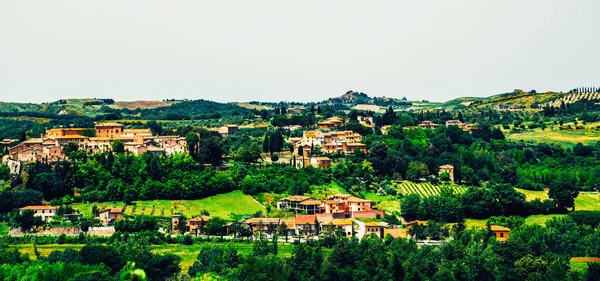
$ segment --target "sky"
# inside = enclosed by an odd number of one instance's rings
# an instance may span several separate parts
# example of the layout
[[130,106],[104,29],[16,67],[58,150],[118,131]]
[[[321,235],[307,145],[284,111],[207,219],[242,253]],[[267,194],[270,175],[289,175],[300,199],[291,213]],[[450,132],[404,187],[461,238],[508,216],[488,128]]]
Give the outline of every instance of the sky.
[[445,101],[462,96],[486,96],[514,90],[564,91],[581,86],[600,86],[600,39],[598,35],[600,2],[596,0],[514,0],[491,1],[471,0],[390,1],[314,0],[290,1],[202,1],[198,0],[160,1],[149,0],[59,1],[0,0],[0,101],[43,102],[66,98],[112,98],[116,100],[160,100],[170,98],[206,99],[224,102],[235,101],[319,101],[344,94],[348,90],[361,91],[370,95],[436,101]]

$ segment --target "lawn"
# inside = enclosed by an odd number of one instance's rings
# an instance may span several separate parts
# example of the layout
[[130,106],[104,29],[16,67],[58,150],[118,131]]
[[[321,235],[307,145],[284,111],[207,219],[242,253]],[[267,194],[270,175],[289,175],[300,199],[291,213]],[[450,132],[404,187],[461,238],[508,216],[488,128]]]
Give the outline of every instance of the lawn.
[[[243,194],[240,190],[228,193],[211,196],[203,199],[193,200],[156,200],[134,201],[135,205],[128,205],[125,210],[125,215],[138,215],[169,216],[173,214],[182,214],[190,218],[199,215],[203,209],[208,211],[210,216],[228,219],[231,213],[238,215],[250,215],[259,211],[266,212],[265,208],[259,205],[251,196]],[[91,216],[92,202],[85,204],[75,204],[74,208],[78,209],[87,217]],[[107,202],[96,204],[100,207],[104,206],[109,207],[122,207],[122,202]]]
[[[236,249],[241,255],[249,255],[253,253],[253,243],[233,242],[220,243],[210,242],[200,242],[193,245],[168,244],[152,246],[152,252],[157,253],[172,253],[181,257],[181,268],[183,272],[187,272],[195,260],[201,248],[211,245],[230,246]],[[63,250],[67,248],[73,248],[78,250],[85,246],[84,244],[50,244],[46,245],[37,245],[38,251],[44,256],[48,256],[53,250]],[[278,255],[284,257],[290,257],[294,246],[290,243],[278,243]],[[16,246],[22,254],[27,254],[32,259],[36,259],[32,244],[20,244]]]
[[535,191],[517,188],[515,188],[515,190],[526,195],[526,200],[528,201],[532,201],[536,199],[544,200],[549,199],[549,198],[546,191]]
[[400,211],[400,203],[397,197],[389,195],[385,196],[379,196],[372,192],[370,192],[365,194],[365,199],[373,201],[378,208],[387,212],[393,212]]
[[[580,192],[578,196],[575,200],[575,204],[576,210],[600,210],[600,193],[596,192]],[[549,199],[547,191],[534,191],[516,188],[514,188],[518,191],[526,195],[526,200],[531,201],[537,199],[544,200]]]
[[[551,214],[549,215],[533,215],[526,218],[525,219],[525,224],[528,225],[538,224],[539,225],[545,226],[546,221],[551,220],[551,219],[556,217],[557,218],[565,216],[566,215],[560,214]],[[467,228],[485,228],[486,226],[487,219],[465,219],[465,223]]]

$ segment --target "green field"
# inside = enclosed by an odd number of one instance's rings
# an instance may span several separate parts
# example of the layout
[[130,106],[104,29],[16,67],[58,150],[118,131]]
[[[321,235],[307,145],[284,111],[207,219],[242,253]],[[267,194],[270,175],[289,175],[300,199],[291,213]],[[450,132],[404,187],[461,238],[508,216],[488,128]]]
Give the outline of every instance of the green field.
[[379,196],[372,192],[368,192],[370,193],[365,194],[365,199],[373,201],[378,209],[383,210],[387,212],[393,212],[400,211],[400,203],[397,197],[389,195],[385,196]]
[[458,194],[462,194],[467,191],[467,187],[457,185],[453,184],[446,184],[432,185],[430,182],[416,183],[408,181],[402,181],[397,185],[399,190],[403,195],[416,194],[420,196],[425,197],[439,195],[442,187],[448,187]]
[[[209,245],[230,246],[236,249],[241,255],[249,255],[253,253],[253,243],[235,242],[220,243],[210,242],[201,242],[193,245],[167,244],[152,246],[152,252],[157,253],[170,253],[175,254],[181,257],[181,261],[180,265],[183,272],[187,272],[195,260],[201,248]],[[47,245],[38,245],[37,248],[40,253],[44,256],[48,256],[53,250],[63,250],[67,248],[73,248],[78,250],[85,246],[84,244],[49,244]],[[284,257],[290,257],[294,246],[290,243],[280,243],[278,246],[278,255]],[[28,255],[32,259],[36,259],[32,244],[20,244],[16,246],[20,252]]]
[[[600,210],[600,193],[596,192],[580,192],[578,196],[575,200],[575,206],[576,210]],[[531,201],[537,199],[544,200],[549,199],[547,191],[534,191],[516,188],[514,188],[518,191],[526,195],[526,200]]]
[[[545,226],[546,221],[550,220],[553,218],[559,218],[565,216],[564,214],[551,214],[549,215],[533,215],[526,218],[525,219],[525,224],[528,225],[538,224],[539,225]],[[469,228],[485,228],[486,226],[487,219],[465,219],[465,223],[468,229]]]
[[[228,193],[211,196],[203,199],[193,200],[158,200],[134,201],[135,205],[135,212],[133,205],[128,205],[125,210],[125,215],[138,215],[169,216],[173,214],[182,214],[190,218],[199,215],[202,210],[206,210],[214,217],[230,218],[231,213],[238,215],[250,215],[259,211],[266,212],[266,209],[260,205],[250,196],[244,194],[239,190]],[[74,204],[75,208],[80,210],[86,217],[90,217],[93,203],[80,204]],[[106,202],[97,204],[100,208],[105,207],[122,207],[122,202]]]
[[[515,141],[526,141],[552,143],[568,147],[572,147],[578,143],[587,144],[594,144],[600,140],[600,130],[596,129],[600,126],[600,123],[587,123],[583,129],[560,130],[558,125],[552,125],[544,130],[540,128],[530,129],[520,133],[512,133],[506,130],[504,131],[507,139]],[[572,123],[564,123],[565,126],[569,125],[574,128],[576,126]]]

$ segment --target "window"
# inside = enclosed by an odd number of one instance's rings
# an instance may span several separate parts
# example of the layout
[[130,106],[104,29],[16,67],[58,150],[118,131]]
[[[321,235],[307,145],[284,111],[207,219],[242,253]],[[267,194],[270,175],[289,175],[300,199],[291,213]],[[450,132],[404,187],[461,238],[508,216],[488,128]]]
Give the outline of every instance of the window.
[[500,235],[501,239],[502,238],[504,237],[504,233],[501,232]]

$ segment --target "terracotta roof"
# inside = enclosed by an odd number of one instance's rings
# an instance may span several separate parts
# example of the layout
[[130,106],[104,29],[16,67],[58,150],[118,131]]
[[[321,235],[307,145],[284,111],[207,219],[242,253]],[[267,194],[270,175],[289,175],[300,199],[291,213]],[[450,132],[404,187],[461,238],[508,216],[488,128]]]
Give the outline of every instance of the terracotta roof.
[[211,219],[211,217],[209,216],[200,216],[196,217],[188,221],[200,221],[202,220],[207,221]]
[[285,200],[293,202],[301,202],[305,200],[312,199],[311,197],[299,195],[296,195],[287,197],[281,199],[282,201]]
[[321,205],[323,202],[319,200],[306,200],[299,203],[302,205]]
[[147,133],[151,132],[149,128],[145,128],[147,129],[125,129],[124,128],[123,133]]
[[54,138],[56,139],[87,139],[88,137],[80,135],[67,135],[65,136],[58,136]]
[[21,210],[52,210],[60,208],[57,206],[48,206],[40,205],[37,205],[33,206],[28,206],[18,209]]
[[353,223],[351,219],[334,219],[329,223],[337,226],[348,225],[352,225]]
[[317,161],[331,161],[331,159],[327,157],[313,157],[313,159],[315,159]]
[[368,200],[356,197],[357,196],[351,196],[346,199],[349,202],[360,202],[358,203],[367,202],[373,202],[370,200]]
[[428,221],[424,221],[416,220],[417,221],[407,222],[406,225],[408,226],[412,225],[416,223],[419,223],[417,224],[426,226],[428,225]]
[[365,147],[368,145],[361,143],[347,143],[347,146],[354,146],[361,147]]
[[330,196],[327,198],[338,197],[347,198],[352,196],[353,195],[345,194],[337,194]]
[[122,209],[120,208],[106,208],[108,209],[101,210],[100,213],[106,212],[108,211],[110,213],[122,213]]
[[105,123],[101,123],[94,125],[97,127],[114,127],[116,126],[123,127],[123,124],[111,122],[107,122]]
[[510,228],[494,225],[491,226],[491,231],[510,231]]
[[368,222],[364,224],[367,227],[383,227],[383,225],[381,223],[377,222]]
[[267,225],[271,223],[275,224],[279,224],[280,218],[252,218],[245,220],[244,223],[249,224],[257,224],[261,222],[266,226]]
[[441,166],[439,167],[441,168],[455,168],[451,165],[443,165]]
[[408,233],[409,232],[405,229],[397,228],[387,228],[385,229],[384,230],[384,235],[390,234],[392,237],[397,238],[406,238]]
[[297,215],[295,221],[296,225],[311,224],[311,225],[315,223],[315,218],[317,218],[318,222],[322,224],[326,224],[333,220],[333,215],[331,214],[317,214],[315,215]]

